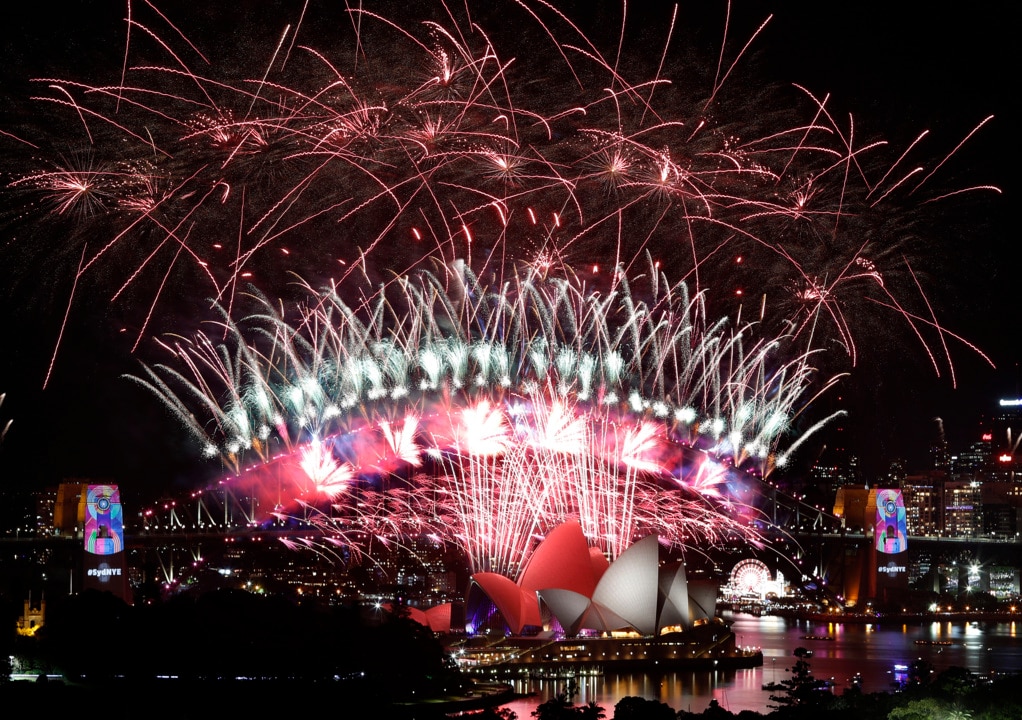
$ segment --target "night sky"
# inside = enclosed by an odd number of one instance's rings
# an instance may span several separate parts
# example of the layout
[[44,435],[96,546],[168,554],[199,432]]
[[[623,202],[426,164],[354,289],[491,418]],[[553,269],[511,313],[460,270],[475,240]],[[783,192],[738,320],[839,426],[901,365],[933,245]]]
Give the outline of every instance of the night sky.
[[[1018,292],[1010,280],[1018,261],[1007,224],[1016,200],[1017,143],[1009,135],[1019,122],[1009,33],[1015,26],[1010,2],[957,4],[955,13],[915,0],[903,3],[862,2],[833,7],[813,2],[736,2],[727,48],[733,54],[768,15],[774,15],[726,84],[731,103],[740,102],[741,91],[770,83],[791,97],[794,82],[821,96],[831,93],[834,114],[852,115],[862,136],[881,135],[900,147],[928,128],[926,153],[933,159],[948,153],[989,114],[995,116],[941,169],[943,186],[997,185],[1004,194],[973,193],[960,202],[929,206],[927,250],[933,271],[925,277],[927,294],[944,326],[979,347],[996,364],[996,370],[959,342],[949,344],[957,376],[955,388],[944,363],[939,378],[912,334],[880,327],[875,338],[863,337],[859,365],[817,411],[846,407],[849,448],[862,457],[871,476],[882,471],[890,457],[907,457],[911,467],[920,468],[940,416],[953,448],[977,438],[981,413],[993,411],[998,397],[1019,396]],[[0,318],[0,423],[14,419],[0,450],[0,484],[6,487],[49,485],[65,477],[105,477],[125,485],[186,488],[219,469],[199,459],[198,449],[154,399],[120,377],[136,370],[151,344],[133,352],[134,331],[147,309],[144,304],[111,305],[98,290],[70,314],[47,388],[43,391],[78,258],[61,249],[61,238],[32,232],[23,195],[8,191],[0,197],[0,264],[4,289]],[[9,136],[37,124],[55,134],[80,130],[67,107],[59,113],[28,98],[39,91],[24,81],[34,77],[72,78],[96,84],[117,83],[124,54],[124,3],[78,2],[58,13],[49,3],[28,4],[7,20],[0,64],[2,186],[7,186],[31,153]],[[155,2],[196,44],[227,56],[239,45],[237,72],[257,76],[286,22],[296,22],[302,2],[244,2],[195,10],[192,3]],[[724,2],[680,8],[672,55],[685,56],[686,43],[714,63],[723,32]],[[631,18],[624,53],[650,53],[656,65],[672,8],[664,3]],[[327,48],[340,12],[324,12],[314,0],[306,14],[303,42]],[[613,55],[621,4],[601,3],[592,17],[579,16],[604,32],[601,47]],[[178,322],[200,313],[178,296],[170,302]],[[685,68],[670,62],[663,73],[673,78]],[[137,17],[153,18],[152,11],[136,3]]]

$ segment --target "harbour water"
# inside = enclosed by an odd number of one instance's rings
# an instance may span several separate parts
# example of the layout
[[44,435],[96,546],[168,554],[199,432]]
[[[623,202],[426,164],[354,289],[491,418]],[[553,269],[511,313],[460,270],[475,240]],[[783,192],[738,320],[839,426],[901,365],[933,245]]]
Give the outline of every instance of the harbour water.
[[[675,709],[702,712],[712,700],[735,713],[745,709],[769,713],[771,692],[763,689],[764,683],[785,681],[795,660],[792,653],[799,646],[813,651],[809,663],[815,678],[834,681],[833,692],[842,693],[860,672],[863,692],[889,691],[899,682],[897,666],[905,666],[918,659],[930,662],[938,673],[950,667],[962,667],[982,675],[1022,672],[1022,623],[950,622],[855,624],[826,623],[777,617],[776,616],[726,615],[739,645],[763,649],[764,666],[750,669],[653,673],[619,673],[577,678],[579,693],[574,699],[575,703],[597,702],[612,716],[614,705],[625,696],[638,696],[663,702]],[[520,680],[515,690],[533,695],[505,705],[517,713],[519,720],[528,720],[538,705],[564,689],[566,679]]]

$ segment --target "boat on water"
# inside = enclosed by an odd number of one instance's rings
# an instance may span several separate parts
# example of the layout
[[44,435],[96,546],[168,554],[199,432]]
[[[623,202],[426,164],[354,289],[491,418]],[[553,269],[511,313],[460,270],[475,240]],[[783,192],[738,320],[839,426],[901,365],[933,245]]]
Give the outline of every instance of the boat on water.
[[781,683],[777,682],[771,682],[767,683],[763,683],[761,689],[771,691],[776,691],[785,690],[786,686]]
[[936,640],[916,639],[915,644],[919,645],[942,646],[951,646],[955,643],[949,640]]
[[802,639],[814,640],[829,641],[833,641],[835,637],[828,635],[803,635]]

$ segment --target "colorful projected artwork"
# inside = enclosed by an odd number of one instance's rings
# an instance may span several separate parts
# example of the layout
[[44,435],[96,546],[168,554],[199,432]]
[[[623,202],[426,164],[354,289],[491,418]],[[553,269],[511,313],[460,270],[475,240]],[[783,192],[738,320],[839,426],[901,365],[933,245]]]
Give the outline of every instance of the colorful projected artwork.
[[888,554],[897,554],[907,550],[907,538],[906,511],[901,491],[897,489],[885,489],[877,491],[877,512],[875,532],[876,552]]
[[95,555],[111,555],[121,552],[123,548],[123,520],[118,487],[113,485],[88,485],[87,493],[84,531],[85,551]]

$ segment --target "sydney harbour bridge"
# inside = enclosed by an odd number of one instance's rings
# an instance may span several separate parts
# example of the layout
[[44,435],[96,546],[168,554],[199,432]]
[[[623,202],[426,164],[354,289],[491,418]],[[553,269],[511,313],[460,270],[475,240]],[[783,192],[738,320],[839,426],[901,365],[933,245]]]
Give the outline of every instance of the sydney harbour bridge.
[[[255,545],[266,548],[278,545],[281,553],[288,552],[284,546],[299,552],[320,546],[328,533],[320,524],[291,515],[286,518],[277,517],[253,495],[235,492],[227,482],[214,488],[189,493],[186,498],[168,498],[140,512],[125,527],[126,548],[142,555],[161,570],[163,581],[173,582],[197,561],[217,548],[232,547],[236,552]],[[759,534],[767,541],[762,548],[739,542],[706,551],[723,576],[741,559],[755,558],[793,583],[819,592],[831,588],[831,596],[838,596],[849,568],[848,557],[865,552],[873,542],[870,528],[792,495],[765,481],[754,479],[751,504],[755,509]],[[908,535],[908,544],[911,560],[928,565],[942,563],[967,566],[1016,565],[1019,547],[1018,539]],[[340,553],[327,560],[344,562]]]

